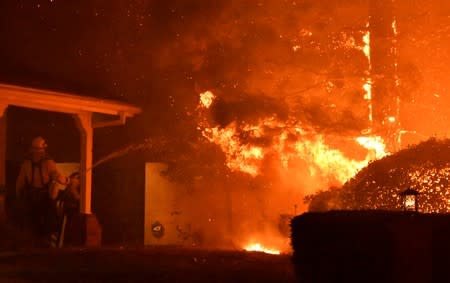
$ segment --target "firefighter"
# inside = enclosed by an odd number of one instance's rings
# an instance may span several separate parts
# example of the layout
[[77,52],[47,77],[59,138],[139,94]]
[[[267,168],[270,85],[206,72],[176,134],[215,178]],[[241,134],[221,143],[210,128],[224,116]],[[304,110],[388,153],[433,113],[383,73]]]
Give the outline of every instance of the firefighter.
[[58,194],[57,202],[58,214],[58,224],[57,245],[62,248],[64,240],[70,244],[73,239],[73,230],[74,232],[73,221],[75,215],[79,213],[80,207],[80,172],[73,172],[69,177],[69,181],[67,186],[64,190],[60,190]]
[[60,197],[64,203],[64,210],[66,214],[70,217],[79,212],[80,200],[80,172],[73,172],[69,177],[69,182],[66,188],[60,193]]
[[24,220],[25,229],[30,232],[37,244],[48,244],[50,239],[50,235],[56,228],[56,205],[55,201],[57,194],[56,182],[65,185],[67,182],[67,178],[60,174],[57,169],[55,161],[49,158],[46,153],[47,149],[47,145],[46,140],[39,136],[32,140],[29,158],[25,159],[22,164],[16,182],[16,194],[18,199],[24,203]]

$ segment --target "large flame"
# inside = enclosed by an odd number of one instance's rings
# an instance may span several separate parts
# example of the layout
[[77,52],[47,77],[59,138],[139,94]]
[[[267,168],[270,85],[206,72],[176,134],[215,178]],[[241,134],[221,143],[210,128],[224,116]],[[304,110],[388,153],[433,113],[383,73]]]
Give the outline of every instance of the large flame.
[[[362,160],[354,160],[347,157],[340,151],[331,147],[324,142],[324,137],[310,129],[305,129],[301,124],[292,118],[284,122],[274,117],[267,117],[258,121],[257,123],[233,122],[226,127],[210,127],[207,122],[203,122],[199,127],[204,137],[221,148],[226,157],[226,165],[233,171],[244,172],[254,177],[261,173],[261,166],[266,156],[277,156],[280,162],[280,167],[287,169],[290,161],[301,160],[307,162],[311,175],[319,174],[329,179],[331,184],[337,182],[341,184],[353,176],[370,161],[387,155],[382,138],[378,136],[360,136],[354,140],[368,150],[366,158]],[[265,147],[253,144],[243,139],[242,137],[261,138],[268,132],[271,132],[271,145]],[[208,93],[213,94],[209,91],[202,94]],[[273,132],[278,133],[273,136]]]
[[259,173],[259,169],[260,163],[263,157],[263,151],[261,147],[242,144],[238,136],[236,123],[233,123],[226,128],[222,128],[216,127],[203,129],[202,133],[209,141],[219,145],[226,155],[227,166],[234,171],[240,171],[255,176]]
[[371,136],[373,137],[365,136],[361,136],[356,139],[357,142],[364,147],[370,151],[373,151],[375,156],[370,159],[379,159],[387,155],[386,151],[386,147],[381,137],[377,136]]
[[[370,45],[370,36],[369,25],[368,22],[362,37],[363,46],[357,46],[354,37],[344,34],[344,47],[353,48],[361,51],[367,59],[368,67],[362,86],[365,92],[364,99],[368,101],[368,115],[369,129],[364,131],[365,135],[354,138],[357,143],[368,150],[366,158],[362,160],[352,160],[340,151],[331,147],[324,142],[324,137],[313,130],[305,128],[299,121],[292,117],[285,121],[281,121],[275,117],[269,117],[261,118],[258,122],[248,123],[244,121],[235,121],[226,127],[210,126],[206,119],[202,119],[199,128],[203,136],[220,147],[226,156],[226,165],[232,170],[246,173],[255,176],[261,173],[261,166],[266,156],[275,154],[279,159],[282,168],[288,169],[290,161],[299,159],[307,162],[311,175],[319,174],[329,180],[329,184],[334,182],[343,183],[354,175],[372,160],[382,158],[387,154],[383,139],[372,134],[372,89]],[[206,91],[200,94],[199,108],[208,109],[217,97],[210,91]],[[266,130],[271,131],[271,145],[263,147],[243,139],[241,137],[259,138],[265,135]],[[293,47],[295,52],[299,48],[297,45]],[[394,21],[393,26],[395,32],[396,25]],[[274,130],[277,134],[273,135]]]
[[[216,97],[212,91],[206,91],[200,94],[199,104],[200,116],[198,128],[204,138],[220,147],[225,156],[225,163],[231,171],[244,173],[254,177],[268,173],[264,165],[267,160],[278,162],[280,171],[291,172],[298,170],[295,165],[301,163],[301,169],[306,168],[311,178],[319,183],[310,182],[307,186],[315,186],[312,190],[325,189],[330,186],[341,185],[351,178],[371,161],[389,154],[382,138],[374,134],[373,123],[372,87],[373,83],[369,24],[367,24],[366,29],[362,31],[362,45],[358,46],[354,37],[343,33],[341,47],[359,50],[367,59],[367,69],[362,77],[361,87],[364,92],[364,98],[367,102],[367,120],[368,128],[362,131],[360,136],[339,137],[323,134],[312,128],[305,125],[292,115],[282,119],[274,115],[263,116],[256,120],[247,121],[243,120],[236,120],[225,126],[216,125],[204,115],[215,101]],[[345,138],[347,147],[350,143],[361,151],[366,150],[366,156],[351,157],[335,144],[329,142]],[[279,250],[266,248],[260,244],[267,237],[258,237],[258,239],[245,246],[245,250],[279,254]],[[295,53],[302,47],[296,43],[292,48]],[[305,171],[299,175],[305,176]],[[310,188],[303,188],[311,192]],[[311,33],[305,33],[305,37]]]

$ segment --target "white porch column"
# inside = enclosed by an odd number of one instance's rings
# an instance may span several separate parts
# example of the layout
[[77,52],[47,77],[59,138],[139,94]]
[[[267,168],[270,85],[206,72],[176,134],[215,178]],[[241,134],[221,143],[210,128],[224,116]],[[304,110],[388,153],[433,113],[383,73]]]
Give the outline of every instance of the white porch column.
[[80,205],[80,213],[85,214],[91,214],[91,204],[92,172],[92,160],[93,138],[92,116],[91,112],[85,112],[75,115],[74,117],[77,123],[77,125],[80,131],[80,147],[81,145],[80,152],[81,153],[80,160],[80,187],[81,191],[80,198],[81,196]]

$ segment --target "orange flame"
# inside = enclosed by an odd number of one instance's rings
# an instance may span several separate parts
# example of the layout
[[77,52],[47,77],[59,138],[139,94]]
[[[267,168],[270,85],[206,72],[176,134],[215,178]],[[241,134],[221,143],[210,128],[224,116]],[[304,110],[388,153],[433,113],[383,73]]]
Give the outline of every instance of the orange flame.
[[215,98],[215,95],[210,91],[206,91],[200,94],[200,106],[207,109],[210,107],[213,102]]
[[238,137],[235,123],[233,123],[226,128],[212,127],[214,128],[205,128],[202,133],[209,141],[219,145],[226,155],[226,165],[233,171],[240,171],[255,176],[259,174],[259,166],[263,156],[263,151],[261,147],[246,145],[241,143]]
[[382,158],[388,154],[385,147],[386,147],[382,138],[378,136],[361,136],[356,139],[357,142],[364,147],[370,151],[373,151],[375,155],[376,156],[372,159],[378,159]]
[[298,155],[302,158],[306,160],[311,164],[310,170],[313,175],[316,170],[320,171],[327,176],[334,176],[335,179],[341,183],[343,183],[355,174],[360,169],[365,166],[365,162],[357,161],[348,159],[343,153],[338,150],[329,148],[323,141],[322,137],[318,136],[315,140],[298,142],[295,145]]
[[[366,149],[368,154],[361,160],[355,160],[349,157],[343,152],[326,143],[329,137],[318,133],[313,129],[307,128],[294,117],[289,117],[286,121],[282,121],[275,117],[265,117],[251,124],[245,121],[234,122],[225,127],[211,126],[205,116],[201,116],[198,127],[204,137],[209,141],[219,146],[225,154],[226,164],[231,171],[242,172],[255,177],[261,174],[261,169],[265,158],[278,158],[281,168],[286,170],[298,160],[304,161],[311,176],[318,176],[313,180],[322,180],[317,184],[311,184],[321,189],[325,186],[343,184],[352,177],[372,160],[382,158],[388,154],[382,137],[371,135],[373,131],[372,87],[373,83],[370,46],[371,34],[367,23],[362,39],[362,45],[358,47],[355,39],[351,35],[343,34],[341,47],[356,49],[362,52],[367,59],[367,70],[362,80],[362,88],[364,92],[364,98],[367,102],[369,128],[362,132],[363,136],[352,138],[352,142]],[[244,250],[263,252],[273,254],[280,254],[279,250],[264,248],[257,240],[246,246]],[[200,94],[200,108],[208,109],[216,97],[210,90]],[[292,48],[295,53],[302,47],[296,43]],[[311,36],[310,31],[301,36]],[[257,141],[264,140],[264,147]],[[201,111],[200,115],[204,115],[205,111]],[[259,239],[267,239],[263,237]]]
[[[288,169],[289,162],[296,159],[300,159],[308,162],[311,175],[319,174],[333,180],[343,183],[353,176],[371,160],[383,157],[387,154],[381,137],[375,136],[364,136],[356,138],[357,142],[369,151],[366,158],[360,161],[349,159],[341,151],[331,148],[325,143],[322,135],[316,133],[312,130],[306,130],[292,118],[285,122],[280,121],[274,117],[270,117],[260,120],[254,124],[234,122],[224,128],[217,126],[211,128],[205,120],[199,124],[199,128],[206,139],[220,147],[226,156],[226,164],[232,171],[243,172],[255,177],[260,174],[260,169],[265,156],[274,154],[278,157],[282,167]],[[267,131],[276,132],[272,137],[271,146],[263,147],[242,140],[242,136],[257,138],[263,137]],[[202,98],[208,93],[207,97],[214,97],[211,91],[200,94]],[[204,99],[200,99],[202,104]]]
[[269,254],[279,255],[281,252],[278,250],[273,249],[269,249],[264,247],[259,243],[253,243],[248,245],[243,249],[247,251],[261,252]]
[[[276,153],[280,160],[282,167],[287,168],[290,161],[296,159],[302,159],[308,162],[311,175],[320,174],[343,183],[354,175],[372,160],[381,158],[388,154],[385,150],[384,142],[380,136],[363,136],[356,138],[356,142],[368,150],[366,159],[358,161],[349,159],[339,150],[330,148],[324,141],[323,137],[311,130],[304,129],[295,119],[291,118],[287,122],[282,122],[273,117],[267,117],[254,124],[241,123],[240,125],[233,123],[224,128],[210,127],[204,118],[199,126],[203,136],[211,142],[220,146],[226,157],[226,165],[233,171],[240,171],[255,176],[259,175],[262,161],[266,155]],[[362,87],[365,92],[364,99],[368,100],[368,107],[370,128],[364,132],[370,135],[373,120],[372,109],[372,81],[371,76],[370,35],[368,22],[362,39],[363,45],[357,46],[353,37],[343,34],[345,48],[354,48],[363,52],[368,62],[367,76],[364,80]],[[267,148],[253,145],[242,141],[240,137],[243,132],[248,137],[258,138],[263,136],[266,129],[277,129],[279,134],[273,138],[271,147]],[[215,99],[215,95],[210,91],[206,91],[200,94],[200,107],[208,109]],[[288,142],[288,137],[294,137],[295,142]],[[292,48],[295,51],[300,47],[296,45]],[[393,27],[396,33],[395,21]]]

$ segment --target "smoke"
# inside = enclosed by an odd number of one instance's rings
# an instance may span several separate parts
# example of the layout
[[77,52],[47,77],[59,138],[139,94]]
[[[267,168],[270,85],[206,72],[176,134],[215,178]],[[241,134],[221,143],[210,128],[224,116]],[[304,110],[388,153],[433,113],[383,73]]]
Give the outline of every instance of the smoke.
[[[362,35],[367,21],[364,4],[359,1],[346,1],[345,5],[324,5],[311,1],[290,2],[270,1],[233,1],[220,4],[220,9],[208,6],[198,8],[203,12],[184,15],[186,25],[183,29],[173,28],[177,36],[161,44],[162,50],[154,60],[160,70],[175,68],[186,73],[194,81],[196,101],[199,93],[210,90],[217,96],[210,109],[203,117],[207,117],[208,126],[220,129],[234,128],[233,139],[250,153],[252,147],[261,148],[266,154],[259,160],[250,161],[250,172],[258,167],[257,177],[234,170],[230,172],[223,171],[223,175],[205,176],[201,167],[192,171],[213,183],[226,183],[227,187],[216,187],[214,193],[221,199],[230,199],[230,211],[218,210],[216,206],[207,205],[203,208],[224,221],[215,228],[208,222],[198,229],[207,233],[222,232],[232,226],[233,243],[244,245],[253,238],[263,238],[279,244],[288,236],[282,234],[279,226],[281,214],[290,215],[304,211],[303,196],[341,182],[333,174],[300,157],[294,157],[280,160],[280,156],[295,156],[295,143],[312,139],[314,147],[324,142],[313,135],[323,135],[332,140],[335,147],[348,145],[348,140],[358,135],[368,126],[367,115],[367,103],[363,98],[362,80],[368,67],[366,58],[359,48],[362,44]],[[184,92],[174,93],[175,104],[184,107],[193,101]],[[293,131],[297,127],[308,130],[310,136],[301,136]],[[211,203],[210,191],[202,193],[203,203]],[[276,121],[267,124],[261,121]],[[262,129],[263,134],[256,133]]]
[[[357,160],[363,159],[366,154],[352,139],[369,127],[367,102],[362,88],[368,69],[368,62],[361,49],[363,36],[369,17],[368,1],[290,1],[223,1],[207,4],[202,1],[189,1],[190,8],[182,1],[175,1],[150,7],[154,15],[160,14],[169,17],[164,26],[158,25],[150,30],[157,34],[149,57],[154,69],[161,73],[163,83],[172,85],[168,92],[173,98],[172,112],[185,118],[186,107],[195,108],[200,91],[211,90],[217,97],[208,113],[210,126],[223,129],[235,124],[235,136],[241,146],[272,150],[285,129],[297,125],[309,131],[309,135],[303,137],[289,131],[280,150],[284,155],[291,156],[296,152],[292,145],[296,142],[312,141],[313,145],[318,144],[318,135],[323,136],[323,143],[330,147],[317,147],[321,151],[336,149]],[[277,244],[284,237],[279,230],[280,214],[290,215],[304,211],[303,196],[341,183],[330,171],[345,170],[338,167],[320,168],[304,156],[285,160],[285,168],[277,151],[265,155],[262,159],[249,163],[260,168],[256,177],[216,165],[227,161],[210,151],[197,140],[195,149],[204,153],[189,154],[182,146],[178,147],[187,158],[177,167],[189,172],[182,174],[185,183],[193,176],[196,184],[185,200],[189,200],[187,221],[195,220],[196,229],[208,239],[220,239],[219,235],[229,235],[238,247],[253,240]],[[436,103],[429,104],[429,94],[438,89],[441,94],[446,86],[433,84],[437,71],[428,73],[424,70],[426,59],[417,60],[418,50],[414,50],[415,43],[405,39],[408,33],[417,34],[409,18],[399,15],[399,73],[402,104],[407,105],[404,113],[416,108],[424,121]],[[264,134],[254,136],[250,127],[272,117],[282,125],[263,126]],[[414,116],[403,115],[402,122],[407,128],[424,127],[426,123]],[[172,132],[175,137],[190,138],[189,132],[183,135],[179,126]],[[419,50],[439,45],[439,41],[426,42]],[[160,19],[154,18],[150,25],[161,23]],[[426,28],[419,37],[425,38]],[[216,158],[205,158],[208,153]],[[312,157],[314,152],[304,151]]]
[[[370,1],[269,1],[219,1],[213,5],[194,0],[190,9],[181,1],[173,1],[160,6],[155,3],[151,9],[165,9],[172,7],[167,26],[154,28],[160,37],[151,56],[154,68],[163,73],[176,74],[175,78],[167,79],[166,83],[173,83],[174,112],[185,114],[187,105],[194,109],[200,93],[210,89],[217,97],[208,113],[201,118],[207,120],[209,127],[217,127],[217,131],[231,129],[233,141],[249,153],[251,148],[267,151],[280,144],[278,149],[249,164],[260,168],[256,177],[241,172],[220,167],[217,174],[207,174],[214,165],[191,167],[191,175],[200,175],[210,182],[228,184],[215,188],[215,193],[226,199],[225,193],[232,188],[232,216],[221,217],[227,224],[230,217],[235,228],[233,235],[241,239],[258,231],[267,236],[264,231],[279,235],[277,226],[280,214],[292,214],[304,211],[303,196],[342,183],[329,171],[342,169],[332,165],[325,169],[312,164],[311,160],[299,157],[280,160],[279,151],[290,157],[296,151],[289,145],[308,141],[320,151],[339,152],[350,159],[361,160],[368,153],[353,140],[370,127],[368,102],[364,97],[363,83],[370,74],[367,58],[363,52],[363,36],[368,29]],[[429,117],[433,111],[439,111],[443,118],[448,116],[447,110],[436,105],[441,101],[447,85],[444,74],[449,72],[438,61],[446,62],[443,52],[436,50],[448,33],[436,31],[424,21],[433,18],[429,13],[423,18],[424,11],[437,15],[436,6],[411,4],[407,1],[396,1],[395,12],[398,29],[398,75],[400,82],[396,95],[401,99],[401,124],[406,132],[418,129],[424,137],[437,129],[445,129],[445,119]],[[297,126],[307,130],[307,136],[289,132],[283,137],[284,129]],[[429,67],[427,47],[435,50],[432,57],[434,69]],[[188,77],[194,87],[186,87],[177,81]],[[268,126],[260,121],[274,119],[279,124]],[[215,153],[216,159],[207,161],[221,163],[228,162]],[[254,133],[253,127],[262,124],[263,134]],[[393,96],[392,89],[386,89],[386,97]],[[407,14],[412,10],[417,16],[414,20]],[[443,29],[445,25],[436,20],[435,24]],[[436,38],[429,41],[427,33]],[[315,152],[305,150],[311,157]],[[205,160],[193,158],[194,163]],[[281,135],[284,143],[277,143]],[[440,16],[440,21],[449,22]],[[411,110],[419,115],[410,115]],[[337,155],[328,155],[329,160]]]
[[[310,0],[290,1],[269,0],[229,1],[178,0],[160,1],[129,1],[95,1],[65,4],[57,1],[48,1],[37,11],[34,3],[2,3],[0,33],[9,40],[0,46],[1,72],[21,76],[18,81],[38,81],[45,86],[56,85],[65,90],[70,86],[77,86],[76,92],[127,100],[144,107],[143,115],[129,122],[127,130],[100,130],[96,134],[97,154],[104,157],[115,148],[122,148],[123,141],[160,137],[170,145],[170,153],[160,157],[171,164],[173,180],[188,185],[199,178],[203,180],[196,190],[208,188],[211,183],[227,184],[211,188],[221,195],[231,186],[236,192],[232,195],[239,200],[243,195],[263,201],[250,203],[244,208],[242,199],[233,203],[232,220],[241,223],[268,221],[275,227],[280,213],[291,213],[295,204],[302,211],[301,196],[339,182],[301,158],[281,160],[277,154],[281,150],[290,157],[295,150],[290,145],[306,141],[327,146],[318,148],[323,151],[337,149],[346,157],[361,161],[366,152],[353,139],[369,128],[368,105],[362,86],[368,75],[368,62],[362,50],[364,33],[369,19],[369,0],[319,1]],[[450,41],[448,30],[450,5],[445,1],[416,2],[397,0],[393,10],[398,26],[398,68],[402,131],[414,137],[407,140],[404,134],[404,145],[430,135],[447,133],[450,103],[447,97],[449,72],[447,51]],[[260,175],[254,177],[225,168],[226,158],[220,148],[207,141],[199,129],[197,113],[198,94],[206,90],[212,90],[217,97],[205,118],[211,127],[223,129],[236,124],[236,137],[241,145],[267,150],[276,145],[280,146],[259,160]],[[277,125],[262,125],[265,133],[257,136],[251,126],[270,119]],[[307,136],[285,129],[297,126],[307,130]],[[204,196],[207,208],[215,209]],[[201,218],[201,212],[193,215]],[[280,163],[286,163],[287,170]]]
[[243,95],[243,98],[233,101],[226,101],[226,97],[220,98],[213,104],[212,111],[214,122],[222,127],[225,127],[234,121],[244,121],[250,123],[255,123],[260,119],[266,117],[276,117],[281,120],[288,120],[288,106],[282,101],[278,101],[274,98],[261,95],[260,96],[254,95]]

